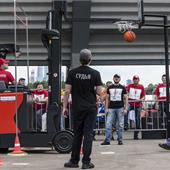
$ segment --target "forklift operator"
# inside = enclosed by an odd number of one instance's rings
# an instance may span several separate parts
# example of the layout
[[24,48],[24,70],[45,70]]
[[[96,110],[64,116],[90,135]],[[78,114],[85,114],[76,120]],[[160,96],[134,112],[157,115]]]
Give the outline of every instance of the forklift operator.
[[8,71],[5,70],[9,68],[8,67],[9,60],[6,60],[2,58],[0,58],[0,81],[4,81],[6,85],[13,84],[15,84],[15,80],[12,74]]

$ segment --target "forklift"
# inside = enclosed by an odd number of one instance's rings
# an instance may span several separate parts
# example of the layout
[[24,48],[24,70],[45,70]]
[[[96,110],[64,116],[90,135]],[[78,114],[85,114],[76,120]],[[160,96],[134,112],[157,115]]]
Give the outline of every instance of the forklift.
[[[35,130],[33,121],[35,116],[33,108],[33,104],[32,95],[27,92],[22,91],[22,88],[15,85],[16,87],[14,92],[9,90],[10,89],[4,90],[0,93],[0,152],[7,152],[9,148],[14,147],[15,139],[16,135],[16,131],[18,131],[19,140],[20,140],[21,147],[49,147],[53,146],[57,152],[62,153],[67,153],[71,152],[74,133],[70,130],[61,130],[60,126],[61,120],[61,81],[61,37],[62,17],[65,4],[61,1],[56,1],[56,5],[55,9],[48,12],[46,24],[46,29],[42,30],[41,38],[44,45],[47,49],[48,53],[48,91],[49,97],[48,97],[47,120],[47,131],[39,132]],[[6,54],[9,52],[15,52],[16,50],[14,44],[10,46],[6,45],[1,45],[1,49],[3,53],[3,58],[6,58]],[[4,88],[3,82],[0,82],[0,87]],[[8,48],[5,47],[8,46]]]

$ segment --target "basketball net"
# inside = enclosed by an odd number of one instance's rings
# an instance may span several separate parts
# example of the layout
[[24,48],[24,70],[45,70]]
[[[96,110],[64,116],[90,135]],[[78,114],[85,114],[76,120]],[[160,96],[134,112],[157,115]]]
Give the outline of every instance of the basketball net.
[[138,25],[132,21],[119,21],[115,23],[117,25],[119,32],[123,33],[127,31],[129,31],[133,29],[138,28]]

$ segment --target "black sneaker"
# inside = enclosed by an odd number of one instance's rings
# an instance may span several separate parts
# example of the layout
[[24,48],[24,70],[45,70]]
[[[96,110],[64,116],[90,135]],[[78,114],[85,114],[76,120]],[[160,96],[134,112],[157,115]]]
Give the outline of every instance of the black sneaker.
[[165,143],[161,144],[160,142],[159,146],[164,149],[169,150],[170,150],[170,146]]
[[102,145],[110,145],[110,142],[107,142],[105,141],[100,144]]
[[64,165],[64,167],[73,168],[78,168],[80,166],[78,164],[74,163],[73,164],[70,160],[68,163],[67,161]]
[[118,141],[118,145],[123,145],[123,142],[122,141]]
[[84,164],[83,162],[82,167],[82,169],[91,169],[95,167],[93,163]]

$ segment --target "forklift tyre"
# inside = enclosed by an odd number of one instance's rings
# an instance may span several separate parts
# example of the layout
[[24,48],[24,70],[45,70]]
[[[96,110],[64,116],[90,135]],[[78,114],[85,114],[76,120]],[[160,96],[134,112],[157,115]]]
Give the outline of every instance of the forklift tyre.
[[0,153],[8,153],[9,148],[0,148]]
[[69,129],[64,129],[68,131],[69,131],[74,134],[73,130],[68,128]]
[[60,153],[70,153],[72,148],[73,138],[74,135],[73,132],[67,130],[63,130],[58,132],[57,132],[53,138],[52,141],[52,143],[56,151]]

